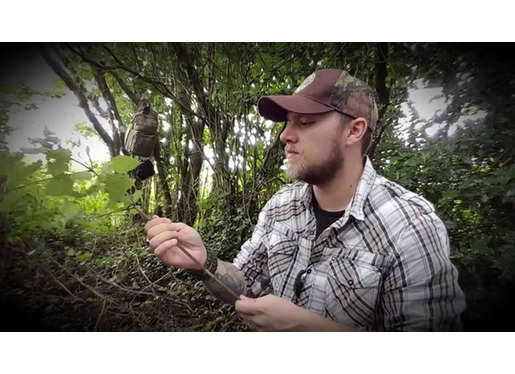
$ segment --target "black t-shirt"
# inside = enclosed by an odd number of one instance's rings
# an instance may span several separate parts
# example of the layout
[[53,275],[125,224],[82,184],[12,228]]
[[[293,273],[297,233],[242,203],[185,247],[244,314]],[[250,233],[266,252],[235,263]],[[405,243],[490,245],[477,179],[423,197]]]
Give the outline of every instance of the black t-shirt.
[[345,210],[333,212],[329,212],[321,209],[318,204],[315,197],[313,195],[313,204],[317,225],[316,238],[328,227],[333,223],[343,216]]

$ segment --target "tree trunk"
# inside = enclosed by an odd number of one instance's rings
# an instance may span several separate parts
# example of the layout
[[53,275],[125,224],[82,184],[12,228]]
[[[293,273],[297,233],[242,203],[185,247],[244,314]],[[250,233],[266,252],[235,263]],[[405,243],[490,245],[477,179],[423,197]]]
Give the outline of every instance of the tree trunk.
[[378,95],[378,120],[372,144],[368,152],[369,156],[373,159],[375,154],[376,147],[380,142],[383,134],[387,127],[387,124],[382,120],[389,104],[390,98],[389,100],[390,95],[388,87],[386,86],[388,54],[388,43],[382,42],[384,43],[377,43],[376,54],[376,72],[375,77],[376,87],[376,91]]

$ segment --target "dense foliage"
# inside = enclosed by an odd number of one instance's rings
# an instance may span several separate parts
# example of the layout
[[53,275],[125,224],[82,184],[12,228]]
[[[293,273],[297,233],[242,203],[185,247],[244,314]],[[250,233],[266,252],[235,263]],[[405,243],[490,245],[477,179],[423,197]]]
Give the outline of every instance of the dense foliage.
[[[515,292],[515,173],[513,140],[515,135],[515,76],[507,46],[491,44],[388,43],[107,43],[85,44],[35,45],[34,53],[40,53],[64,85],[75,94],[89,122],[76,127],[84,133],[104,140],[112,160],[104,164],[81,164],[74,172],[71,153],[51,131],[35,134],[27,153],[44,155],[44,162],[27,162],[21,154],[7,152],[9,108],[13,105],[29,105],[33,93],[28,86],[3,87],[0,99],[0,206],[2,252],[0,285],[5,303],[20,305],[49,321],[45,328],[71,330],[238,330],[244,328],[232,311],[215,300],[181,271],[167,271],[144,249],[143,220],[131,206],[136,204],[148,214],[155,212],[196,226],[210,246],[224,259],[231,260],[250,233],[261,207],[287,180],[282,171],[283,153],[278,137],[282,126],[263,121],[256,113],[256,102],[262,94],[291,93],[302,79],[318,67],[342,67],[365,80],[376,90],[381,119],[369,154],[380,173],[431,200],[450,232],[453,261],[460,270],[460,283],[467,295],[468,307],[463,319],[467,330],[512,330],[507,306]],[[139,161],[123,153],[123,135],[141,97],[151,100],[160,115],[160,142],[153,155],[158,174],[138,186],[127,174]],[[412,100],[414,89],[436,92],[435,97],[425,97],[426,104]],[[441,103],[427,115],[421,115],[421,107],[434,101]],[[88,313],[73,313],[82,308]]]

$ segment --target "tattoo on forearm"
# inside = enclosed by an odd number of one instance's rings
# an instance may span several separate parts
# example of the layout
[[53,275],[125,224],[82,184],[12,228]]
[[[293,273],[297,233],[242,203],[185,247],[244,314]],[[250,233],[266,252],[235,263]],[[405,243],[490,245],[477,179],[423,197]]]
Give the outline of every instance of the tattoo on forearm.
[[[233,291],[237,295],[245,294],[246,284],[242,273],[231,263],[219,260],[218,261],[217,269],[215,275],[220,281]],[[211,294],[224,302],[231,304],[235,304],[234,296],[230,295],[227,291],[212,279],[208,278],[203,282],[205,286]]]

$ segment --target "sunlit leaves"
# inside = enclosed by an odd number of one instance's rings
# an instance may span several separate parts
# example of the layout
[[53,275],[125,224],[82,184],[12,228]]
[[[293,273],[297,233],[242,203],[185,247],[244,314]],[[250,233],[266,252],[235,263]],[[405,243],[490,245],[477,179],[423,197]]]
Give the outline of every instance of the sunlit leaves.
[[[2,154],[0,161],[0,187],[5,188],[0,196],[0,212],[12,214],[11,230],[8,239],[21,235],[39,235],[36,233],[66,233],[71,223],[75,225],[80,222],[81,226],[90,231],[106,230],[114,219],[105,214],[110,208],[113,212],[122,211],[131,204],[128,193],[134,182],[125,171],[139,162],[129,157],[122,157],[114,162],[107,162],[102,170],[95,169],[72,172],[71,167],[72,154],[70,150],[61,148],[58,139],[56,143],[51,132],[46,131],[43,138],[33,138],[33,153],[43,153],[47,163],[41,160],[31,163],[25,161],[22,154]],[[105,218],[91,220],[91,215]],[[141,192],[135,196],[140,199]]]

